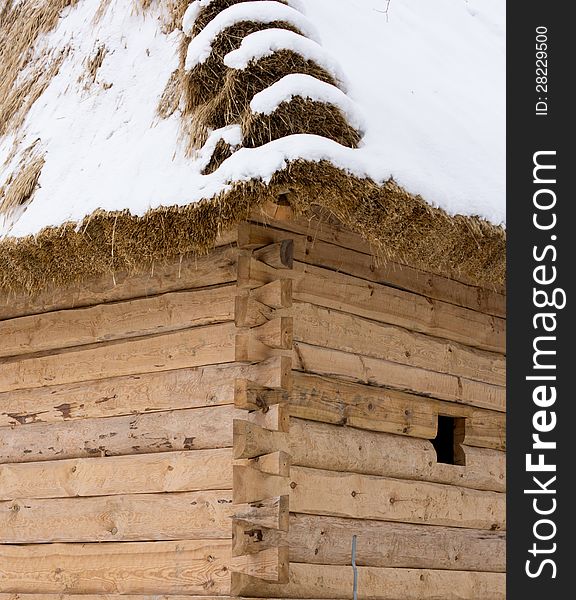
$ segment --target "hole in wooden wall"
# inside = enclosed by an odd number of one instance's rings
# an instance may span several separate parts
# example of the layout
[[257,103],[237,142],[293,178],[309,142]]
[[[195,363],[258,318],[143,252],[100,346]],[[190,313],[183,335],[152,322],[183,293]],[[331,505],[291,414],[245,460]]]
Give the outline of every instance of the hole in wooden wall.
[[465,435],[465,418],[438,415],[438,423],[437,436],[431,440],[436,452],[438,463],[458,465],[465,465],[465,455],[462,448]]

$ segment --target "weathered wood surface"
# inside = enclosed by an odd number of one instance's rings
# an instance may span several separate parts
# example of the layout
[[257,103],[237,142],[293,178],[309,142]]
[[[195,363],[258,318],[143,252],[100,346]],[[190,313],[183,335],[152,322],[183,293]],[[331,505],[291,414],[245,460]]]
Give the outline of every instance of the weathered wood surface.
[[[0,600],[118,600],[119,596],[113,593],[95,594],[42,594],[0,593]],[[128,595],[122,594],[121,600],[236,600],[226,596],[198,596],[166,594],[149,594],[139,595],[130,594]]]
[[[497,353],[505,353],[505,320],[501,318],[468,309],[341,273],[295,261],[292,271],[283,271],[285,277],[293,280],[293,297],[295,301],[305,302],[353,314],[377,321],[399,326],[411,330]],[[254,286],[265,284],[277,279],[277,271],[254,259],[239,257],[239,270],[244,280],[250,280]]]
[[437,414],[466,418],[465,445],[500,450],[506,450],[506,417],[504,413],[480,409],[452,402],[442,401],[378,387],[339,381],[333,378],[321,377],[295,372],[293,379],[293,389],[290,395],[289,411],[292,416],[311,420],[337,424],[345,424],[358,428],[430,439],[436,436]]
[[291,418],[289,455],[293,465],[342,472],[353,472],[362,474],[433,482],[491,491],[505,492],[506,488],[506,463],[505,452],[463,446],[467,466],[438,463],[432,443],[426,440],[296,419]]
[[0,337],[3,341],[0,347],[0,357],[4,357],[91,344],[97,342],[125,339],[201,326],[233,320],[235,288],[234,284],[220,287],[162,294],[152,297],[65,310],[0,321]]
[[505,494],[488,491],[482,491],[449,485],[370,476],[353,473],[343,473],[292,466],[290,474],[290,511],[301,513],[361,519],[367,519],[479,529],[498,530],[506,528]]
[[64,420],[118,416],[176,409],[185,409],[234,403],[235,392],[234,383],[237,378],[255,381],[265,386],[281,387],[283,374],[277,358],[255,365],[226,364],[141,374],[24,390],[0,393],[0,427],[34,423],[57,423]]
[[19,498],[62,498],[80,496],[105,496],[129,494],[232,489],[232,449],[216,449],[116,457],[90,458],[0,465],[0,500],[11,500]]
[[7,391],[73,383],[95,379],[177,369],[206,365],[234,362],[234,349],[235,327],[233,323],[225,324],[194,328],[173,333],[151,336],[124,341],[103,343],[55,354],[22,360],[16,359],[0,361],[0,391]]
[[0,546],[0,588],[5,592],[32,593],[65,593],[173,594],[228,594],[230,585],[229,565],[231,544],[229,540],[193,541],[171,542],[137,542],[94,544],[64,544],[16,546],[12,545]]
[[159,412],[137,415],[68,421],[57,423],[40,423],[12,428],[0,428],[0,463],[30,462],[99,456],[113,456],[214,448],[232,447],[233,441],[232,423],[234,418],[243,414],[232,405]]
[[505,411],[505,388],[477,382],[467,382],[461,378],[448,374],[435,372],[367,356],[296,342],[294,346],[294,368],[301,371],[327,376],[333,376],[356,382],[387,387],[467,405],[475,405],[494,410]]
[[203,491],[165,494],[145,494],[99,497],[89,497],[46,499],[22,499],[0,502],[0,544],[26,544],[54,542],[93,542],[204,539],[227,539],[231,537],[232,491]]
[[[478,350],[464,345],[417,333],[398,327],[375,322],[361,317],[301,302],[294,304],[294,313],[297,317],[294,322],[294,339],[313,345],[386,360],[423,369],[501,386],[506,384],[506,358],[500,354]],[[482,402],[483,398],[471,399],[463,397],[462,401],[473,400]]]
[[367,521],[297,514],[291,514],[288,537],[290,548],[290,561],[300,563],[350,566],[351,556],[351,540],[353,535],[357,535],[357,564],[361,566],[439,569],[474,571],[504,572],[506,568],[506,542],[504,533],[478,530],[374,521]]
[[[441,570],[358,567],[358,600],[460,600],[464,599],[505,600],[505,573],[499,573]],[[293,599],[316,598],[349,600],[353,586],[353,571],[351,566],[311,565],[295,563],[290,565],[290,582],[282,588],[282,597]],[[232,592],[246,596],[250,595],[268,599],[280,594],[273,584],[268,584],[254,578],[233,574],[232,581]]]
[[124,272],[100,276],[71,285],[66,288],[51,286],[32,296],[26,293],[6,294],[0,298],[0,320],[64,309],[95,305],[110,302],[152,296],[162,293],[188,289],[193,289],[234,282],[236,278],[237,248],[230,246],[236,236],[235,232],[223,234],[217,243],[217,248],[204,256],[189,256],[175,259],[165,264],[155,263],[145,272],[131,274]]

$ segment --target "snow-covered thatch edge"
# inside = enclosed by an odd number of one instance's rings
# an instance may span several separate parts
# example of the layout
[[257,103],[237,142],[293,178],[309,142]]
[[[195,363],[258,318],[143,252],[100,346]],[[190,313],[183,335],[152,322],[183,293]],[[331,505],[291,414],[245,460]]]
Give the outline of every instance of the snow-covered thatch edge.
[[237,183],[213,199],[182,207],[166,207],[154,209],[142,216],[134,216],[126,212],[95,212],[80,224],[72,223],[42,230],[37,236],[0,241],[0,288],[6,292],[27,292],[33,294],[50,286],[66,286],[106,274],[151,272],[155,265],[193,254],[207,253],[213,246],[218,235],[231,229],[261,204],[286,199],[298,214],[310,214],[320,207],[371,243],[376,255],[450,277],[462,278],[481,287],[503,286],[505,274],[505,230],[479,218],[447,215],[443,210],[432,207],[421,198],[409,194],[391,181],[382,185],[349,174],[329,163],[297,160],[289,163],[285,169],[277,171],[268,183],[254,180]]

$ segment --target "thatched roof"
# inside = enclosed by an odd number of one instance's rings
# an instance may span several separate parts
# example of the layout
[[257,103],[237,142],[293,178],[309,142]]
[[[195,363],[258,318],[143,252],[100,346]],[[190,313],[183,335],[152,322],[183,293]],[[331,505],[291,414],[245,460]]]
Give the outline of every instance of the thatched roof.
[[[208,250],[218,234],[246,217],[257,204],[283,196],[302,214],[320,206],[369,240],[377,253],[433,271],[472,279],[482,286],[503,283],[505,262],[505,232],[498,224],[503,198],[485,201],[481,195],[494,196],[488,174],[485,187],[461,185],[462,195],[470,194],[469,207],[446,183],[451,165],[440,155],[438,172],[429,173],[431,198],[417,195],[423,174],[416,158],[430,154],[430,166],[439,152],[420,131],[414,146],[414,181],[399,166],[395,182],[376,148],[387,143],[363,117],[363,107],[352,100],[354,85],[331,53],[321,46],[317,29],[338,11],[326,9],[325,0],[307,1],[303,15],[301,0],[101,0],[98,6],[86,0],[3,0],[0,10],[0,161],[0,285],[1,289],[34,291],[50,283],[63,284],[110,271],[148,269],[152,262]],[[395,94],[394,90],[374,85],[372,96]],[[346,0],[330,0],[330,7],[343,9]],[[374,69],[382,64],[368,55]]]

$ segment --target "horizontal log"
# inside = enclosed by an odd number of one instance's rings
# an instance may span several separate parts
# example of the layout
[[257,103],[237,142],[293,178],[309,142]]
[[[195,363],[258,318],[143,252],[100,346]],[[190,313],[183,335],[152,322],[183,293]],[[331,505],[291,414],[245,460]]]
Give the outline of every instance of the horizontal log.
[[232,421],[243,414],[232,405],[223,406],[159,412],[146,414],[81,420],[47,424],[39,423],[13,428],[0,428],[0,463],[30,462],[99,456],[114,456],[215,448],[231,447],[233,443]]
[[256,553],[233,556],[231,560],[231,571],[241,573],[267,581],[273,582],[278,585],[283,584],[288,582],[289,561],[289,552],[287,546],[279,547],[269,548]]
[[332,378],[294,372],[293,389],[290,395],[289,411],[292,416],[317,421],[338,424],[346,424],[357,428],[431,439],[437,435],[437,415],[466,418],[464,444],[471,446],[500,450],[506,449],[506,417],[504,413],[479,409],[465,405],[429,398],[373,386],[345,382]]
[[243,223],[239,225],[238,236],[238,246],[248,245],[256,247],[287,238],[287,232],[291,232],[290,238],[294,240],[294,258],[301,262],[357,276],[368,280],[391,285],[425,296],[501,317],[506,316],[506,298],[503,294],[493,290],[472,285],[378,257],[376,252],[363,238],[347,229],[315,219],[311,220],[270,221],[267,217],[265,227],[254,224]]
[[281,386],[287,374],[283,373],[278,358],[255,365],[224,364],[103,379],[83,382],[0,393],[0,427],[34,423],[56,423],[65,420],[118,416],[176,409],[185,409],[234,403],[234,381],[238,378],[249,378],[265,386]]
[[22,499],[0,502],[0,544],[21,544],[65,542],[95,542],[204,539],[226,539],[231,537],[232,491],[203,491],[165,494],[146,494],[98,497],[59,498],[55,499]]
[[232,489],[232,449],[216,449],[116,457],[92,458],[0,465],[0,500],[11,500],[17,498],[62,498],[80,496],[107,496],[129,494]]
[[341,378],[349,381],[389,387],[399,390],[468,405],[488,407],[503,412],[505,408],[505,387],[473,382],[477,385],[464,385],[460,377],[431,371],[367,356],[296,342],[294,346],[293,367],[300,371]]
[[233,499],[235,504],[257,503],[275,497],[288,495],[288,490],[289,478],[283,475],[276,475],[260,471],[257,466],[249,465],[234,465],[233,470]]
[[[505,600],[505,573],[479,573],[463,571],[358,567],[358,600],[461,600],[465,598],[480,598],[484,600]],[[353,571],[351,566],[308,565],[295,563],[290,565],[290,582],[281,589],[283,598],[298,599],[308,598],[349,600],[353,586]],[[269,599],[279,595],[275,586],[247,576],[232,574],[232,593]]]
[[285,432],[269,430],[248,421],[239,419],[235,419],[233,424],[234,450],[234,459],[252,458],[278,451],[285,451],[288,447],[288,436]]
[[229,593],[230,582],[229,565],[231,544],[229,540],[208,540],[203,541],[153,542],[136,542],[97,544],[63,544],[16,546],[0,546],[0,587],[4,592],[21,593],[67,593],[88,594],[107,593],[130,594],[193,594],[200,595],[209,592],[216,595]]
[[[95,594],[35,594],[7,593],[9,594],[0,593],[0,600],[118,600],[118,595],[113,593]],[[193,596],[187,595],[159,594],[131,594],[127,595],[122,595],[121,600],[236,600],[226,596]]]
[[138,337],[234,320],[234,307],[235,285],[221,287],[163,294],[153,297],[58,311],[0,321],[0,338],[4,340],[0,352],[0,357],[4,357],[84,345],[99,342]]
[[147,272],[131,273],[120,272],[98,276],[93,279],[71,284],[64,288],[60,286],[48,286],[40,292],[33,295],[27,293],[9,294],[3,297],[0,306],[0,320],[66,309],[97,305],[104,303],[152,296],[161,293],[198,288],[236,282],[237,248],[229,246],[233,241],[234,233],[226,233],[217,240],[218,247],[206,255],[179,257],[165,264],[153,264]]
[[[506,382],[506,360],[503,355],[479,350],[467,346],[411,331],[395,326],[379,323],[346,313],[299,302],[293,307],[297,317],[294,322],[294,339],[314,345],[377,358],[402,364],[500,386],[504,386]],[[484,401],[483,397],[475,398],[462,395],[461,401],[471,403]],[[488,409],[505,410],[505,406],[483,406]]]
[[356,561],[359,566],[439,569],[475,571],[506,572],[506,542],[504,533],[478,530],[374,521],[296,514],[291,514],[288,537],[291,562],[349,566],[351,561],[351,537],[357,535]]
[[440,484],[321,470],[292,466],[290,476],[290,508],[292,512],[360,519],[366,519],[480,529],[497,530],[506,528],[505,494]]
[[[458,306],[341,273],[295,261],[292,271],[283,271],[283,276],[293,280],[293,299],[360,316],[380,322],[396,325],[411,330],[493,352],[505,353],[505,320]],[[269,283],[277,278],[277,271],[260,262],[248,257],[240,257],[239,264],[244,280],[251,282],[252,287]]]
[[0,361],[0,392],[34,388],[50,385],[60,385],[103,378],[169,370],[230,362],[234,362],[234,343],[235,327],[233,323],[194,328],[162,335],[151,336],[118,342],[103,343],[50,355],[20,360],[16,359]]
[[285,531],[288,529],[289,521],[289,499],[288,495],[265,499],[249,503],[235,504],[233,508],[235,520],[249,523],[255,526]]
[[504,492],[506,488],[506,461],[504,452],[464,446],[465,466],[438,463],[433,444],[427,440],[351,428],[291,418],[289,451],[293,465],[340,472],[353,472],[362,474],[440,483],[482,490]]

